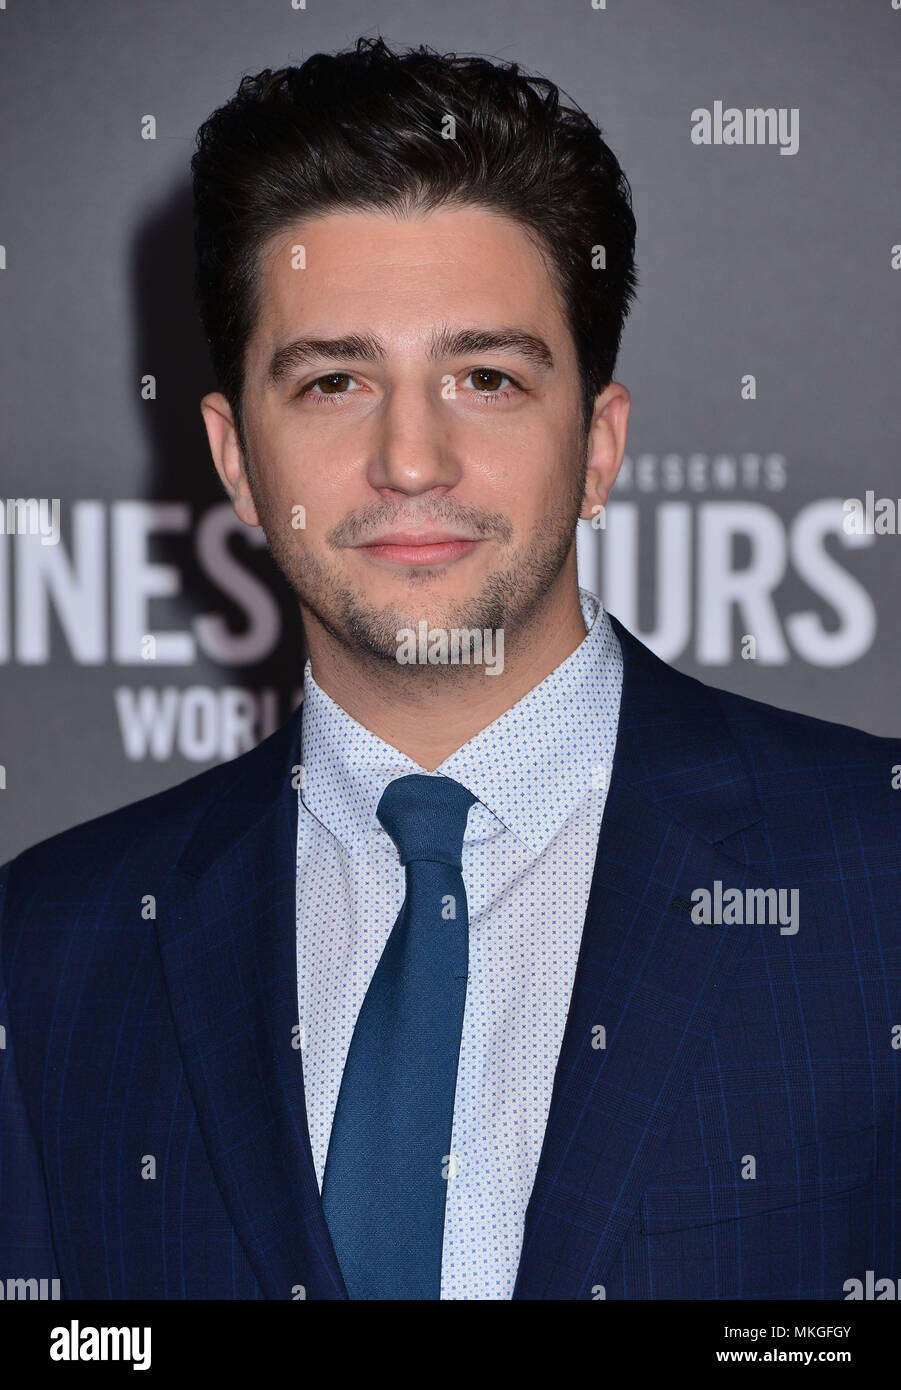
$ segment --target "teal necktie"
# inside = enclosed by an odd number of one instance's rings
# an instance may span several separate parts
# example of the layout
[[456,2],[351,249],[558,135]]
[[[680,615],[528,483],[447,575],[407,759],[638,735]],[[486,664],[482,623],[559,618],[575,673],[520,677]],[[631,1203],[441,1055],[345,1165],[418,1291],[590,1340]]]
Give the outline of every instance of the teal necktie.
[[414,774],[391,781],[382,796],[375,814],[397,846],[406,875],[406,896],[363,1001],[350,1044],[332,1126],[322,1188],[323,1209],[350,1299],[439,1299],[448,1164],[468,969],[468,910],[462,875],[462,846],[469,809],[476,798],[459,783],[447,777]]

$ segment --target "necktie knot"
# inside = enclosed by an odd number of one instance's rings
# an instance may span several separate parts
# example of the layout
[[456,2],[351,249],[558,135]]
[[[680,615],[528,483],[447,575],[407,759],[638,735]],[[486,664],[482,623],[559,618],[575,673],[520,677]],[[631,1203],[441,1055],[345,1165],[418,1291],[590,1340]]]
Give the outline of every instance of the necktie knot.
[[412,774],[392,780],[384,790],[376,811],[377,818],[395,843],[403,866],[414,860],[423,860],[447,864],[459,870],[462,866],[462,848],[469,808],[478,799],[460,783],[449,777]]

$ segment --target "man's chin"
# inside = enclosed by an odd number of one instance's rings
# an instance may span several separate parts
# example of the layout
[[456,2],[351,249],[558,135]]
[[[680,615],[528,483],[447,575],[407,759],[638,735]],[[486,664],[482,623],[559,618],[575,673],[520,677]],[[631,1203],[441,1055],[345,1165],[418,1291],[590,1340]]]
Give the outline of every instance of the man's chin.
[[502,597],[489,588],[487,592],[483,589],[457,595],[431,594],[420,602],[379,602],[376,594],[342,591],[340,612],[334,615],[333,622],[347,648],[366,653],[372,658],[401,665],[410,660],[409,653],[415,650],[417,663],[421,664],[421,653],[427,651],[430,644],[439,644],[454,633],[477,630],[482,634],[493,633],[508,622],[508,612]]

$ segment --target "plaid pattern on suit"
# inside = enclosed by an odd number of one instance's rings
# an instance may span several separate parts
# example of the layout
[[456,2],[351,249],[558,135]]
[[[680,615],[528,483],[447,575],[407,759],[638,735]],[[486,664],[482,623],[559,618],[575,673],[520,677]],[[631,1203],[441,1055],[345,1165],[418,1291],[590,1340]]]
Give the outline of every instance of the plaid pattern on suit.
[[[579,960],[538,1173],[527,1213],[515,1299],[842,1299],[849,1278],[901,1278],[901,1193],[899,1133],[901,986],[901,791],[891,787],[901,745],[712,689],[665,666],[614,620],[625,663],[620,728]],[[63,1298],[340,1299],[346,1296],[320,1206],[308,1139],[296,1019],[294,846],[301,709],[257,749],[170,790],[47,840],[4,867],[0,1013],[8,1044],[0,1054],[0,1279],[60,1277]],[[692,893],[723,887],[798,889],[799,931],[789,936],[776,923],[704,925],[693,920]]]

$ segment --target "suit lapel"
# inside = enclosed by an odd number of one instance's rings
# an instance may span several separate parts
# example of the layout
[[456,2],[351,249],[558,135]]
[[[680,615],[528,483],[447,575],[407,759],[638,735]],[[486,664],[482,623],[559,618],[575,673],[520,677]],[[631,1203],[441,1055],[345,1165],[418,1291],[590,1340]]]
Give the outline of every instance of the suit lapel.
[[291,769],[299,760],[301,707],[277,733],[232,765],[235,773],[196,830],[178,864],[168,902],[158,904],[158,928],[166,979],[185,1067],[210,1161],[229,1214],[266,1298],[338,1299],[347,1297],[322,1211],[308,1135],[300,1051],[295,1046],[298,1020],[295,935],[296,791],[292,788]]
[[571,1002],[557,1067],[546,1134],[527,1214],[514,1299],[577,1299],[594,1297],[619,1249],[711,1031],[723,993],[748,938],[744,927],[699,926],[691,921],[691,892],[720,880],[724,887],[745,888],[749,870],[739,857],[724,852],[720,843],[761,819],[760,809],[712,690],[665,666],[613,619],[623,649],[624,679],[620,724]]

